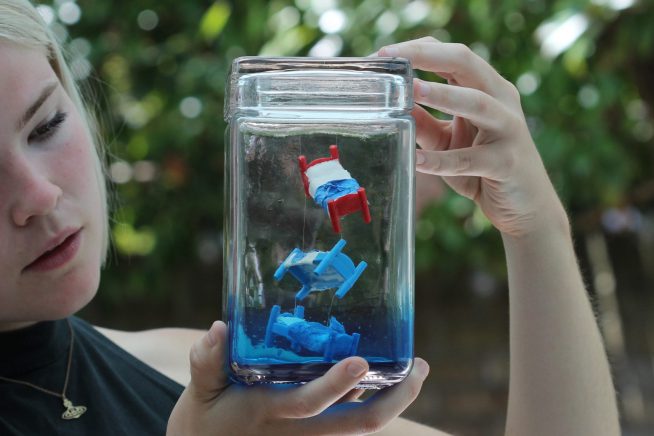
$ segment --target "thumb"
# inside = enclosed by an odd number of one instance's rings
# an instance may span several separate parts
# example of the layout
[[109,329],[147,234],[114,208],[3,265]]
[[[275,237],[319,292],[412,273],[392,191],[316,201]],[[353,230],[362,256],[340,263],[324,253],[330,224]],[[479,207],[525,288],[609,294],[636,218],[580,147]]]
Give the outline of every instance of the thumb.
[[226,326],[224,322],[220,321],[215,321],[207,333],[197,340],[192,346],[190,352],[190,359],[191,381],[189,385],[193,392],[199,399],[208,401],[216,397],[229,383],[224,368],[226,340]]

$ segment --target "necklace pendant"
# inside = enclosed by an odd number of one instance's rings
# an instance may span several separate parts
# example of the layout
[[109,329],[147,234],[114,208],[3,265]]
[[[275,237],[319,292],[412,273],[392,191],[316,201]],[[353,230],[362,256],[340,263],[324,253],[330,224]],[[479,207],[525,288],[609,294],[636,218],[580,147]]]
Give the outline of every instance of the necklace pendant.
[[82,416],[86,412],[87,408],[82,405],[78,406],[74,406],[72,402],[63,396],[63,405],[67,410],[62,413],[62,419],[67,420],[76,419]]

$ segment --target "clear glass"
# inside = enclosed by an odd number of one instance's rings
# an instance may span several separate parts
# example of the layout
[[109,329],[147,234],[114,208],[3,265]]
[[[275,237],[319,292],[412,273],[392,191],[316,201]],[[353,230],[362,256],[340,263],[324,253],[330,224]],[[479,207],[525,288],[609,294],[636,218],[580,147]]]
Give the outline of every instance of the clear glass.
[[[401,381],[411,369],[413,354],[414,282],[414,122],[409,113],[413,105],[411,68],[406,60],[394,58],[246,58],[238,58],[232,66],[226,115],[229,124],[226,157],[224,309],[229,331],[229,364],[233,379],[247,383],[304,383],[322,375],[335,363],[350,355],[360,355],[370,363],[370,371],[358,387],[379,388]],[[355,182],[336,195],[328,195],[324,202],[315,202],[325,182]]]

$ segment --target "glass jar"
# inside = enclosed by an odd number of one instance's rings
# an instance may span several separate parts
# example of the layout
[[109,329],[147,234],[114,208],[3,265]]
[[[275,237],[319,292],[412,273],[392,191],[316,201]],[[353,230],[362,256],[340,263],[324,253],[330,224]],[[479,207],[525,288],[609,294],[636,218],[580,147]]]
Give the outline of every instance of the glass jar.
[[358,387],[379,388],[397,383],[409,373],[413,359],[414,275],[414,170],[415,126],[410,112],[413,106],[412,70],[407,60],[396,58],[274,58],[244,57],[234,60],[228,84],[225,115],[229,125],[226,152],[225,208],[224,311],[228,326],[229,364],[233,379],[247,383],[304,383],[322,375],[335,363],[353,354],[368,360],[371,369]]

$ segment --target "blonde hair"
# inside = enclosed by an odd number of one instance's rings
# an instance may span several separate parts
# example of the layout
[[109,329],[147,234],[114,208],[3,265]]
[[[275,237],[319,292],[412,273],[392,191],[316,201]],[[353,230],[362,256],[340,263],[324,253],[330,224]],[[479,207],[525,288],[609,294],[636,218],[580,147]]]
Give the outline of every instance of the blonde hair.
[[107,196],[104,167],[102,159],[103,152],[96,121],[83,99],[79,87],[75,81],[65,58],[61,47],[55,36],[34,6],[27,0],[0,0],[0,41],[5,40],[24,47],[43,51],[62,86],[80,114],[88,133],[94,144],[94,151],[95,171],[101,197],[101,203],[105,217],[102,247],[102,260],[104,264],[109,244],[109,234]]

